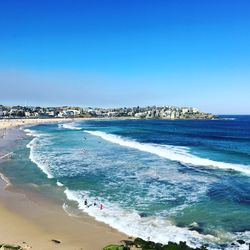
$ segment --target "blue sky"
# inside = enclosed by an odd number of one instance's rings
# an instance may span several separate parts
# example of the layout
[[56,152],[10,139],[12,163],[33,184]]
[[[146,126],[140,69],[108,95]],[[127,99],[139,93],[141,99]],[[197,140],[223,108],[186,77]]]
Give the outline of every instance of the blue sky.
[[109,107],[159,105],[193,106],[205,111],[223,114],[250,114],[250,2],[241,0],[202,0],[164,0],[125,0],[94,0],[88,1],[66,0],[39,0],[35,1],[21,0],[0,0],[0,104],[57,105],[69,105]]

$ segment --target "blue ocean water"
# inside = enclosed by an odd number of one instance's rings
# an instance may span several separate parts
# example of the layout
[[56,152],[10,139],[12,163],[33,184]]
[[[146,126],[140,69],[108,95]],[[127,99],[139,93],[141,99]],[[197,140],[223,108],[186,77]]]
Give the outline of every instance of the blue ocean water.
[[[202,244],[207,244],[212,248],[234,248],[233,241],[237,246],[241,246],[235,241],[241,239],[250,242],[250,116],[230,116],[223,120],[170,121],[156,120],[96,120],[35,126],[24,130],[32,137],[28,145],[29,157],[39,168],[41,173],[62,187],[66,196],[64,207],[66,211],[70,211],[71,201],[75,201],[79,209],[125,233],[163,243],[184,240],[191,246],[198,246]],[[248,249],[247,245],[241,245],[242,249]],[[83,204],[86,199],[89,205]],[[104,209],[99,209],[101,203]]]

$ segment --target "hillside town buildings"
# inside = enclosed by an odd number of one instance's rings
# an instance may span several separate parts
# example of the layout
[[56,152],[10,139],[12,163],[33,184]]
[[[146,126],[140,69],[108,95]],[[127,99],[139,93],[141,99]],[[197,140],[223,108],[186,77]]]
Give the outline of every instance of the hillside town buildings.
[[119,117],[143,119],[167,119],[171,120],[180,119],[214,119],[215,117],[213,114],[201,112],[196,108],[188,107],[184,107],[164,106],[160,107],[154,106],[142,107],[138,107],[140,106],[128,108],[127,107],[121,108],[112,108],[108,109],[100,108],[91,108],[71,107],[67,106],[59,107],[46,107],[8,106],[0,105],[0,119],[7,118],[54,118],[58,117],[63,118],[63,117],[67,118],[82,117],[94,117],[112,118]]

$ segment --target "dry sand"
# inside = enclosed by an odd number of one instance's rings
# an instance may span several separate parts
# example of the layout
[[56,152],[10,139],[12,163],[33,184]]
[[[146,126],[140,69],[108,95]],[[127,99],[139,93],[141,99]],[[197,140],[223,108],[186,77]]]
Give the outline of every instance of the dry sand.
[[[111,243],[118,243],[122,240],[127,239],[127,236],[117,231],[102,223],[97,222],[92,218],[86,215],[83,217],[74,217],[70,216],[64,211],[60,205],[49,200],[36,195],[33,200],[28,199],[26,195],[14,192],[11,186],[6,187],[6,183],[2,180],[0,180],[0,216],[1,220],[0,235],[0,243],[12,243],[24,246],[32,246],[32,249],[42,250],[49,249],[63,249],[67,250],[74,249],[98,250]],[[58,240],[62,243],[57,244],[52,241],[52,239]]]
[[0,129],[11,128],[24,125],[30,125],[50,123],[65,122],[75,121],[84,120],[88,120],[95,119],[97,118],[73,118],[75,119],[67,118],[48,118],[40,119],[42,118],[38,118],[36,119],[0,119]]
[[[125,234],[121,233],[105,224],[96,221],[91,217],[86,214],[80,217],[76,217],[70,216],[63,210],[62,205],[59,201],[55,201],[34,192],[25,193],[21,190],[17,190],[12,184],[7,185],[8,179],[4,177],[5,181],[0,177],[0,239],[0,243],[8,243],[21,245],[27,249],[45,250],[49,249],[53,250],[58,249],[76,250],[80,249],[89,250],[100,250],[105,246],[112,243],[118,243],[129,238]],[[0,155],[4,153],[1,150],[7,149],[10,150],[13,144],[20,136],[20,129],[9,129],[6,137],[0,137]],[[30,119],[24,122],[16,120],[14,123],[7,123],[2,127],[12,127],[27,124],[35,124]],[[36,119],[35,123],[48,123],[44,118],[42,121]],[[58,240],[62,243],[54,243],[52,239]],[[5,164],[1,159],[0,164]],[[57,120],[56,122],[62,121]]]

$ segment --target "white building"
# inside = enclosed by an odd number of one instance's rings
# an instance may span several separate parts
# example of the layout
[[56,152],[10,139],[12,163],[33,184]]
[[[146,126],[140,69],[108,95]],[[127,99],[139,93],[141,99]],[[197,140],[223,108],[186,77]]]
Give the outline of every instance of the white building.
[[28,111],[25,112],[25,117],[30,117],[31,115],[32,114]]
[[172,111],[170,118],[171,119],[175,119],[175,111]]
[[59,112],[58,117],[64,117],[75,116],[80,115],[80,111],[78,110],[64,110],[61,112]]
[[182,107],[181,112],[184,114],[189,112],[189,109],[187,108],[183,108]]
[[200,111],[196,108],[192,108],[192,112],[194,113],[198,113]]
[[133,116],[136,118],[145,118],[147,114],[148,113],[140,112],[138,113],[137,113]]
[[49,111],[47,114],[50,116],[55,116],[55,112],[53,111]]

